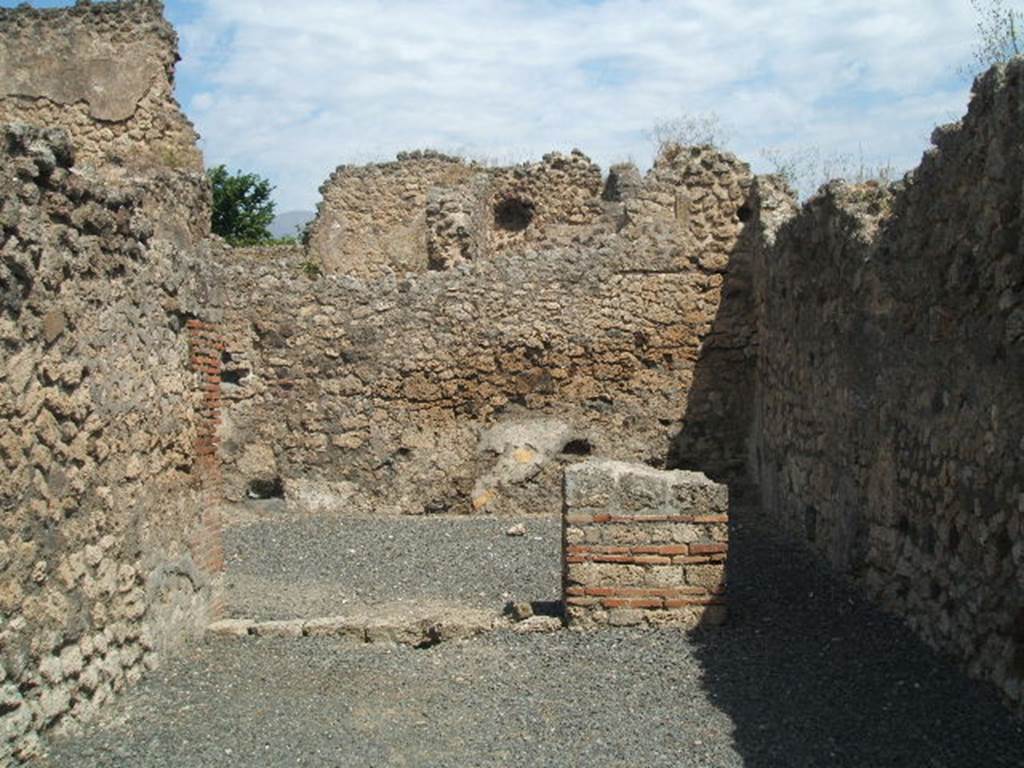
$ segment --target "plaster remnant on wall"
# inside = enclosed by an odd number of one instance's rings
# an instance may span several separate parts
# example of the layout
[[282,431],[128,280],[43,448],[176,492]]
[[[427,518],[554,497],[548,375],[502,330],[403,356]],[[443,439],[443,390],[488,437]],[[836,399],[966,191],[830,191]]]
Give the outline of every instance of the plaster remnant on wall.
[[151,211],[159,235],[185,248],[209,235],[210,192],[197,142],[198,136],[173,97],[174,67],[178,60],[176,32],[162,16],[162,4],[151,0],[121,0],[101,3],[78,3],[67,8],[35,9],[27,6],[0,10],[0,123],[18,123],[67,129],[74,145],[77,169],[96,173],[115,183],[145,187],[145,207]]

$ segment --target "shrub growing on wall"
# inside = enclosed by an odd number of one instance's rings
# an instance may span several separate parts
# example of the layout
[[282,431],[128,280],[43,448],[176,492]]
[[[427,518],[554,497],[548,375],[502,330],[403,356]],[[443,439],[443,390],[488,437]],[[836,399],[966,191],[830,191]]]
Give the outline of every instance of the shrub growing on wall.
[[1024,52],[1024,13],[1017,7],[1018,3],[1008,3],[1004,0],[969,0],[978,16],[976,27],[977,31],[977,38],[973,54],[976,70],[981,71],[993,65],[1003,63]]

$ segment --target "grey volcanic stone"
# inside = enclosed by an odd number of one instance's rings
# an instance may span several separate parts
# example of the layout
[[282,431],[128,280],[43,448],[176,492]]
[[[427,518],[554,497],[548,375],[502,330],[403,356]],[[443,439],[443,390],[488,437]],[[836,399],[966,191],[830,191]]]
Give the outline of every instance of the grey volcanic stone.
[[286,514],[229,527],[225,532],[227,604],[230,616],[263,620],[311,619],[359,612],[368,605],[397,602],[441,601],[501,612],[509,600],[531,602],[561,599],[561,528],[558,516],[530,517],[525,537],[507,537],[506,530],[517,519],[476,517],[348,518],[333,516],[292,516]]
[[44,768],[319,766],[615,766],[747,768],[834,766],[1019,767],[1024,761],[1024,726],[1005,709],[989,687],[971,682],[925,647],[897,621],[877,612],[801,552],[778,543],[770,529],[737,512],[744,522],[734,528],[732,619],[727,627],[695,633],[612,629],[603,632],[518,635],[509,630],[422,650],[320,638],[211,639],[161,669],[109,711],[101,725],[82,738],[55,740]]

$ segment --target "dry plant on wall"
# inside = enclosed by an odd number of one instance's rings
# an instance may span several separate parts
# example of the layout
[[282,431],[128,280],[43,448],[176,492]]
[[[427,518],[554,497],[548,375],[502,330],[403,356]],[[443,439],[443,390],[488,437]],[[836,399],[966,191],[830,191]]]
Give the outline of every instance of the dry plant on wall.
[[677,117],[659,122],[646,132],[646,137],[655,144],[656,157],[664,157],[669,160],[674,159],[684,147],[707,146],[721,147],[728,141],[728,130],[719,116],[713,112],[701,114],[683,114]]
[[840,179],[853,184],[860,184],[872,181],[890,185],[897,177],[896,169],[889,163],[874,164],[866,160],[863,150],[856,156],[850,153],[823,153],[820,148],[812,146],[792,149],[768,148],[761,150],[761,157],[771,165],[771,173],[782,177],[803,199],[809,197],[830,181]]
[[973,75],[994,65],[1004,63],[1024,52],[1024,15],[1018,3],[1008,3],[1004,0],[969,0],[978,16],[976,24],[977,39],[972,53],[974,61],[973,67],[964,70],[964,74]]

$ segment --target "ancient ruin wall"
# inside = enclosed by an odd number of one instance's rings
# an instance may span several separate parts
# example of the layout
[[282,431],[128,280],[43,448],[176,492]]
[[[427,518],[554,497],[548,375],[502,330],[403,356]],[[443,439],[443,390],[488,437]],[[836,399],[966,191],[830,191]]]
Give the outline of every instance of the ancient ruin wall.
[[602,219],[602,176],[599,168],[577,150],[568,155],[552,152],[539,162],[493,169],[428,151],[400,154],[396,162],[356,167],[342,165],[321,188],[323,198],[310,234],[309,252],[328,272],[360,277],[377,277],[390,270],[400,275],[450,267],[460,263],[496,255],[531,243],[566,242],[582,227],[592,228]]
[[92,4],[85,2],[58,9],[34,9],[27,6],[0,10],[0,122],[65,128],[72,137],[79,167],[90,167],[120,182],[130,177],[144,188],[146,207],[163,212],[154,216],[160,234],[187,244],[208,235],[210,200],[195,131],[178,106],[173,96],[174,66],[178,59],[176,33],[162,15],[162,3],[151,0],[125,0]]
[[474,167],[457,158],[430,151],[399,154],[395,162],[362,166],[340,166],[321,188],[322,199],[317,216],[310,228],[309,251],[326,272],[368,278],[390,271],[400,273],[425,271],[427,267],[427,233],[426,214],[428,195],[431,188],[453,186],[474,174]]
[[447,269],[461,262],[490,257],[529,245],[536,247],[565,244],[584,229],[591,232],[603,223],[607,207],[602,204],[603,177],[599,167],[581,152],[574,150],[571,154],[549,153],[540,162],[501,168],[491,168],[474,175],[467,183],[433,190],[427,213],[429,265],[435,269]]
[[827,187],[779,232],[777,246],[765,255],[761,287],[759,414],[761,438],[755,461],[767,510],[839,568],[859,578],[875,599],[905,618],[931,645],[966,660],[972,673],[995,681],[1012,699],[1024,700],[1024,388],[1024,252],[1021,241],[1021,197],[1024,180],[1024,62],[1019,60],[980,79],[963,123],[938,130],[920,168],[895,190],[876,185]]
[[199,470],[215,470],[198,436],[216,418],[205,413],[214,382],[199,378],[190,365],[190,350],[209,347],[210,326],[192,328],[199,316],[213,321],[218,298],[207,291],[200,258],[176,251],[154,238],[153,225],[142,212],[142,190],[97,184],[71,169],[72,149],[66,134],[17,126],[0,130],[0,505],[0,763],[36,752],[40,731],[89,719],[101,705],[155,664],[159,654],[187,636],[202,633],[214,603],[219,554],[215,507],[216,479]]
[[[752,314],[743,321],[723,304],[741,295],[725,293],[748,264],[743,212],[754,185],[749,169],[731,156],[699,149],[660,161],[654,183],[687,188],[687,205],[672,203],[615,233],[592,230],[573,245],[515,249],[450,269],[372,282],[331,275],[317,277],[299,257],[228,262],[226,280],[235,287],[226,325],[224,454],[228,463],[228,493],[234,496],[279,486],[292,498],[303,496],[304,478],[330,504],[387,512],[557,511],[562,463],[587,453],[664,465],[673,436],[701,423],[749,420],[749,402],[733,409],[737,394],[686,406],[698,365],[712,346],[738,350],[750,341]],[[742,464],[746,446],[741,439],[707,454],[721,465]],[[731,437],[746,429],[723,429]]]

